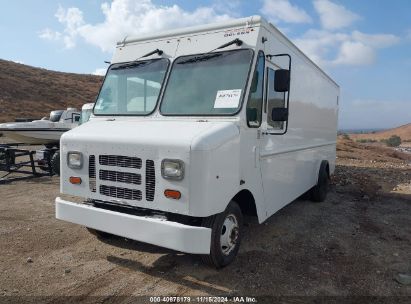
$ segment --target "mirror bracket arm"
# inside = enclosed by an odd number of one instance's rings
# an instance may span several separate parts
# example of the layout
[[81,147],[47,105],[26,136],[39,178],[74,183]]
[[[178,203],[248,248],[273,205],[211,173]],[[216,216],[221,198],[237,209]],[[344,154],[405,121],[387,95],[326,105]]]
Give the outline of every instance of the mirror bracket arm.
[[266,58],[270,60],[274,57],[284,57],[284,56],[289,58],[289,68],[288,68],[290,72],[291,75],[291,67],[292,59],[290,55],[285,53],[283,54],[268,54],[267,53]]

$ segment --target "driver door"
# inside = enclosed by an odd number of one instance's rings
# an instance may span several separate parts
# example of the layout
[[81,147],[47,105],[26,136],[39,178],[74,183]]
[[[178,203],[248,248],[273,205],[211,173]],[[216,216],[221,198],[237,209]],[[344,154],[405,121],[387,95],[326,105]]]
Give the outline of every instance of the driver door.
[[288,96],[289,92],[280,92],[275,90],[275,77],[282,73],[276,71],[280,70],[280,66],[266,58],[265,78],[266,82],[265,86],[266,90],[261,128],[260,153],[260,165],[263,183],[264,200],[266,209],[269,216],[286,205],[295,198],[296,166],[296,161],[292,152],[287,151],[294,143],[291,135],[287,134],[288,127]]

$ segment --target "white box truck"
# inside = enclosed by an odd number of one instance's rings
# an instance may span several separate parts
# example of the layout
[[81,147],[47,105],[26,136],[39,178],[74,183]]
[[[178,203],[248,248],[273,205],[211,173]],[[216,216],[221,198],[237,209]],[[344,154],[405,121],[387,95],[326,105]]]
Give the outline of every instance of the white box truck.
[[61,139],[61,193],[84,198],[84,203],[75,203],[56,197],[56,218],[85,226],[98,235],[112,234],[192,254],[200,254],[206,262],[220,268],[232,262],[239,249],[244,215],[256,216],[260,223],[307,191],[315,201],[325,200],[330,176],[335,170],[339,86],[271,24],[258,15],[226,22],[169,31],[135,38],[127,38],[118,43],[97,99],[89,122],[64,134]]

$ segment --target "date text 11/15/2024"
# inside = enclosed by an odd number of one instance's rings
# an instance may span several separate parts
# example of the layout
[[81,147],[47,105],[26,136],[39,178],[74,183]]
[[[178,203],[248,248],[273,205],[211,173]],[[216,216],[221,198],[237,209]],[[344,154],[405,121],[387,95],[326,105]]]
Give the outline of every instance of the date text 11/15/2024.
[[156,297],[150,297],[150,303],[191,303],[189,302],[198,303],[230,303],[228,302],[235,303],[258,303],[257,299],[254,297],[249,297],[237,296],[233,297],[207,296],[198,296],[194,297],[186,296],[158,296]]

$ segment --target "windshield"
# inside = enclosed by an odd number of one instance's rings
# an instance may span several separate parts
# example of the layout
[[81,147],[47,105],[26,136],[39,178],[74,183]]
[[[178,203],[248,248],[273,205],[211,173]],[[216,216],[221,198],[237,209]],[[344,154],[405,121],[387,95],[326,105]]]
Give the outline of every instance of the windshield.
[[155,59],[157,60],[139,61],[129,63],[115,64],[111,66],[106,76],[95,105],[94,110],[94,115],[146,115],[152,112],[156,105],[160,91],[169,62],[168,59]]
[[52,122],[58,122],[60,119],[64,111],[62,110],[58,110],[56,111],[52,111],[50,114],[50,118],[48,119]]
[[179,57],[174,62],[166,88],[161,106],[161,113],[165,115],[219,115],[236,113],[241,104],[253,54],[252,50],[239,50]]

